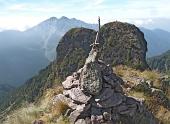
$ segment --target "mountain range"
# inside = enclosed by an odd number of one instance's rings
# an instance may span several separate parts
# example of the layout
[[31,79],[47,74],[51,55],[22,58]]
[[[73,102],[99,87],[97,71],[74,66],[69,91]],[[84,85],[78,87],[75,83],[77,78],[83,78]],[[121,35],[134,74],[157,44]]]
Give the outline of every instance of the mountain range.
[[159,29],[155,29],[151,30],[144,28],[140,28],[143,33],[145,34],[145,38],[148,44],[148,51],[147,56],[150,57],[156,56],[161,54],[169,50],[170,50],[170,32],[163,30]]
[[[24,83],[28,79],[34,75],[38,73],[39,70],[47,66],[51,61],[55,59],[56,55],[56,47],[60,39],[69,29],[77,27],[83,27],[97,30],[97,24],[89,24],[82,21],[74,18],[70,19],[64,16],[60,18],[52,17],[33,27],[22,32],[21,31],[9,30],[0,32],[0,63],[1,61],[0,68],[0,84],[9,84],[14,86],[18,86]],[[148,45],[148,51],[147,56],[149,57],[160,54],[164,52],[170,48],[170,33],[166,31],[158,29],[154,30],[144,29],[146,28],[139,28],[144,32]]]
[[151,69],[156,70],[160,72],[170,74],[170,50],[168,50],[168,51],[158,56],[156,56],[152,57],[147,60],[149,65],[151,68]]
[[17,86],[23,83],[28,79],[37,73],[41,69],[48,65],[51,61],[55,59],[56,54],[55,49],[60,39],[64,34],[66,32],[70,29],[74,27],[83,27],[95,29],[97,26],[94,24],[88,24],[82,21],[74,19],[67,19],[69,18],[63,16],[59,19],[52,17],[37,25],[23,32],[12,30],[4,31],[0,32],[0,63],[1,61],[0,68],[0,84],[10,84],[14,86]]

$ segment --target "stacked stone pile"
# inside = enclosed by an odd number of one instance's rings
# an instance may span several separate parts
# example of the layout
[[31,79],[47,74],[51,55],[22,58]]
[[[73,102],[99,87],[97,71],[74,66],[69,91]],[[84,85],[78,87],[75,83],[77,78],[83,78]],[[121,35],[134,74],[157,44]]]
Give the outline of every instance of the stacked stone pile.
[[89,55],[83,68],[69,76],[66,79],[62,84],[64,88],[63,94],[56,95],[54,99],[54,102],[59,100],[65,103],[67,103],[70,108],[66,113],[70,120],[70,123],[81,124],[115,124],[119,123],[124,124],[156,124],[156,120],[154,118],[151,113],[146,110],[141,101],[139,101],[134,98],[125,96],[122,89],[121,85],[125,82],[115,74],[113,72],[111,67],[105,64],[97,58],[97,53],[96,49],[92,49]]
[[150,112],[146,110],[141,101],[136,100],[135,98],[129,97],[125,95],[121,86],[125,82],[115,74],[113,72],[112,68],[108,65],[106,65],[103,61],[99,60],[99,43],[98,43],[100,36],[99,34],[100,30],[100,17],[99,20],[99,32],[97,33],[95,42],[91,45],[92,47],[88,57],[85,62],[84,66],[79,70],[66,78],[66,79],[62,84],[64,88],[63,94],[56,95],[53,101],[61,101],[65,103],[71,108],[64,114],[69,117],[70,123],[75,124],[155,124],[157,123],[155,119]]

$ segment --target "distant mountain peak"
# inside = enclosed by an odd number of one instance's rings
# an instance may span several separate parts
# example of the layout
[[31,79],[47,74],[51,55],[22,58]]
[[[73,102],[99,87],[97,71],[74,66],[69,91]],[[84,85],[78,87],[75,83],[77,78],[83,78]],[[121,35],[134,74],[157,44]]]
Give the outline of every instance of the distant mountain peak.
[[57,20],[57,18],[55,17],[51,17],[47,20]]
[[[51,23],[52,21],[52,23],[57,21],[58,19],[55,17],[51,17],[43,22],[47,23],[45,22],[49,23],[50,22]],[[41,24],[41,23],[40,22],[40,24]]]
[[62,20],[69,20],[69,18],[65,16],[63,16],[59,19]]

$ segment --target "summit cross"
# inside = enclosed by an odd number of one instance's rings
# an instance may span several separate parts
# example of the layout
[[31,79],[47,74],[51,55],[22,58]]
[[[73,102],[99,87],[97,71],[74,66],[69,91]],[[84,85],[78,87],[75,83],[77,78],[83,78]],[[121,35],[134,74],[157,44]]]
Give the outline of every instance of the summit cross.
[[99,37],[100,29],[100,17],[98,17],[98,31],[96,37],[96,38],[93,44],[89,45],[93,47],[91,48],[96,48],[97,45],[99,45],[99,42],[96,41],[99,41]]

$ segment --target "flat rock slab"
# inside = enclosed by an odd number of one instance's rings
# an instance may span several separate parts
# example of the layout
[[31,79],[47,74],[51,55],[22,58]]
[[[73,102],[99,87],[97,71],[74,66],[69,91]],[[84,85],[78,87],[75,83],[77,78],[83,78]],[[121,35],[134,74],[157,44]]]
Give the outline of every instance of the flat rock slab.
[[95,96],[95,101],[98,102],[103,101],[107,99],[108,99],[113,96],[114,92],[114,90],[110,88],[103,88],[102,92],[97,96]]
[[72,112],[69,117],[69,122],[70,120],[71,124],[74,124],[77,119],[80,115],[82,111],[76,110]]
[[116,106],[122,103],[123,99],[123,98],[122,94],[118,93],[115,93],[112,95],[113,96],[108,99],[104,101],[100,102],[98,102],[98,105],[99,107],[108,108]]
[[86,121],[83,119],[79,119],[74,123],[77,124],[86,124]]
[[79,120],[78,122],[76,120],[77,120],[78,117],[81,116],[82,113],[90,109],[90,105],[87,105],[83,104],[81,105],[77,105],[76,111],[75,109],[73,112],[72,111],[69,117],[69,118],[72,123],[76,123],[74,122],[76,121],[78,123],[77,124],[82,124],[80,123],[79,122],[83,122],[82,121],[85,122],[83,121],[85,119],[81,120],[81,121]]
[[85,95],[80,88],[73,88],[71,89],[66,91],[70,98],[76,101],[83,103],[87,103],[87,101],[89,101],[91,97]]
[[126,97],[126,103],[127,105],[136,104],[138,102],[140,101],[136,101],[138,100],[132,97]]
[[66,80],[63,82],[62,83],[63,87],[66,89],[70,89],[74,87],[78,86],[79,82],[79,80],[77,80],[72,76],[68,76]]
[[113,87],[115,87],[116,85],[120,85],[118,84],[117,84],[111,76],[103,76],[104,80]]

